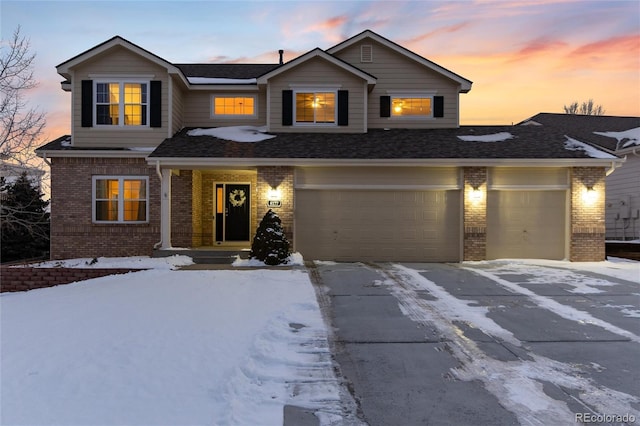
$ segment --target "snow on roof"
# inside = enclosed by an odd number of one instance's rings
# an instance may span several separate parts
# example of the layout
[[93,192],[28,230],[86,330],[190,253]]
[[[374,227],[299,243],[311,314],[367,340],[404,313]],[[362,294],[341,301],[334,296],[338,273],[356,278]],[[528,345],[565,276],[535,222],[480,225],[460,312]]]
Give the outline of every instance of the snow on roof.
[[501,142],[515,137],[509,132],[501,132],[499,133],[484,135],[475,135],[461,136],[457,136],[460,140],[464,141],[475,142]]
[[614,138],[618,140],[618,144],[625,140],[628,140],[621,146],[624,148],[635,145],[640,145],[640,127],[638,127],[622,131],[617,132],[613,131],[601,132],[594,131],[593,133],[602,136]]
[[228,127],[222,127],[202,129],[203,128],[194,129],[187,132],[188,136],[212,136],[221,139],[239,142],[258,142],[276,137],[275,136],[266,134],[266,126],[257,127],[255,126],[230,126]]
[[198,77],[186,77],[190,84],[257,84],[257,78],[240,79],[226,78],[220,78]]
[[599,150],[592,146],[576,140],[566,136],[567,140],[565,142],[565,149],[573,151],[583,150],[589,157],[596,158],[601,158],[605,159],[610,158],[618,158],[613,155],[607,153],[603,151]]

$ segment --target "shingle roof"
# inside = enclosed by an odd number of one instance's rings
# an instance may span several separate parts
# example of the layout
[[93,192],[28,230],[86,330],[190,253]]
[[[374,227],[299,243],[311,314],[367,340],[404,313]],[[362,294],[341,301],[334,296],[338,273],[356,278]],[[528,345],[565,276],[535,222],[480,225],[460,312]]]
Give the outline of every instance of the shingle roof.
[[533,122],[546,126],[551,126],[563,132],[568,136],[578,140],[596,145],[614,153],[616,149],[617,139],[596,134],[593,132],[618,132],[640,127],[640,117],[604,116],[549,113],[540,113],[518,124],[520,125]]
[[235,79],[245,79],[256,78],[279,67],[279,64],[173,64],[179,68],[186,77],[224,78]]
[[[149,157],[154,158],[259,158],[302,159],[514,159],[569,159],[592,158],[582,150],[570,150],[565,148],[566,137],[562,131],[550,126],[465,126],[455,129],[437,129],[421,130],[393,129],[389,130],[375,129],[362,134],[326,133],[277,133],[275,138],[255,143],[245,143],[228,141],[209,136],[187,136],[188,129],[184,129],[173,137],[163,141]],[[457,136],[470,135],[490,135],[508,131],[513,135],[512,139],[496,142],[472,142],[460,140]]]

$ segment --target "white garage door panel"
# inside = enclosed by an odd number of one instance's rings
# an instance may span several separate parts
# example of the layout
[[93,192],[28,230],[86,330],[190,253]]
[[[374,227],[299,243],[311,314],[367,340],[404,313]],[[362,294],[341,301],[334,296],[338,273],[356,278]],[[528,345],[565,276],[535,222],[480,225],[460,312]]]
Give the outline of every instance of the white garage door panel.
[[359,260],[415,261],[460,261],[460,191],[399,191],[315,190],[297,189],[296,194],[295,240],[297,249],[307,259],[352,261]]
[[488,195],[487,236],[487,259],[508,258],[530,258],[563,259],[565,255],[565,227],[566,191],[490,191]]

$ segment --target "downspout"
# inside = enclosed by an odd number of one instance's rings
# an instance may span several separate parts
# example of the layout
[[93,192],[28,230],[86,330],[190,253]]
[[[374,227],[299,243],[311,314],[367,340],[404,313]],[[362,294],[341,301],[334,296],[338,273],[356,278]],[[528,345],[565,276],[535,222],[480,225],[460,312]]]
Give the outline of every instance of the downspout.
[[[156,172],[159,178],[160,182],[162,182],[162,175],[160,169],[160,163],[158,159],[156,162]],[[161,240],[153,245],[153,247],[155,251],[156,250],[161,246],[163,242],[162,239],[162,231],[161,233]]]
[[47,164],[50,168],[52,164],[51,163],[47,158],[46,152],[43,152],[43,156],[41,157],[46,164]]
[[[611,166],[606,172],[606,176],[608,176],[614,172],[618,167],[621,167],[621,164],[614,162],[613,163],[612,161]],[[626,157],[627,159],[626,155],[623,159],[623,161],[626,161]]]

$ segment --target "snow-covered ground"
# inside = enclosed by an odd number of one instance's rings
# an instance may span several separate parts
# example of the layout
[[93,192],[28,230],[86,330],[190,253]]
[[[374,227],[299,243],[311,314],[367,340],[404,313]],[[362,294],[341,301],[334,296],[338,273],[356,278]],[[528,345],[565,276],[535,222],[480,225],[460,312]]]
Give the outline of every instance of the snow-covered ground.
[[[284,404],[318,408],[324,424],[331,424],[340,412],[340,384],[333,374],[327,340],[327,333],[308,274],[301,270],[265,270],[175,271],[173,266],[191,263],[185,255],[171,258],[97,259],[95,267],[147,267],[151,270],[89,280],[72,284],[17,293],[4,293],[0,296],[1,354],[0,424],[129,425],[189,425],[202,424],[231,425],[282,425]],[[66,266],[86,267],[92,259],[78,259],[57,263]]]
[[[235,266],[256,266],[256,270],[178,271],[174,268],[192,263],[190,257],[177,255],[167,258],[80,259],[44,263],[39,266],[151,268],[146,271],[99,278],[62,286],[0,295],[1,354],[0,424],[131,425],[211,424],[220,425],[282,425],[284,404],[318,409],[322,424],[344,424],[344,389],[333,373],[326,330],[308,275],[301,269],[263,270],[258,263],[238,260]],[[565,386],[589,386],[560,365],[539,357],[528,363],[498,363],[481,356],[456,373],[461,380],[485,380],[489,370],[495,379],[484,384],[508,405],[549,403],[535,383],[538,373]],[[454,320],[471,322],[495,337],[519,346],[517,339],[486,316],[486,309],[454,298],[437,285],[396,264],[397,274],[408,276],[409,287],[394,290],[402,308],[415,320],[428,320],[442,327]],[[584,270],[640,283],[640,263],[615,259],[607,262],[579,263],[533,260],[466,262],[459,266],[481,272],[489,267],[493,280],[501,270],[516,269],[522,274],[530,273],[540,282],[553,282],[561,272],[558,268]],[[413,289],[430,291],[437,300],[431,303],[442,318],[426,317],[419,297],[413,294]],[[571,281],[564,278],[579,293],[596,293],[608,283],[593,277],[586,282]],[[538,297],[535,302],[562,316],[580,319],[575,312]],[[631,400],[620,399],[620,409],[628,409]],[[545,277],[540,272],[553,267],[553,276]],[[292,257],[292,264],[303,264],[300,255]],[[599,398],[594,405],[610,402],[611,398]],[[625,332],[608,327],[614,334]],[[549,419],[557,414],[551,409]],[[471,352],[476,348],[460,347]]]

